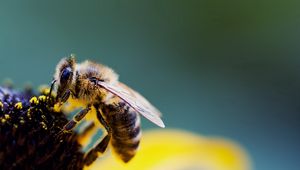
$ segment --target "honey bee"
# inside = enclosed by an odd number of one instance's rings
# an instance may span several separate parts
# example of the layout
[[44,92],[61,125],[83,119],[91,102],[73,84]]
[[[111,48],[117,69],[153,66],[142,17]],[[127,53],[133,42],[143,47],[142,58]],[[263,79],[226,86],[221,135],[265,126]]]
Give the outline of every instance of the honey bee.
[[[139,113],[158,126],[164,128],[165,126],[162,120],[160,111],[150,104],[144,97],[134,90],[122,83],[118,81],[118,75],[110,68],[101,64],[89,61],[85,61],[81,63],[76,63],[74,56],[68,58],[64,58],[57,64],[56,71],[54,75],[54,80],[51,85],[51,89],[56,88],[56,102],[62,104],[66,102],[70,97],[85,106],[85,108],[79,112],[64,126],[63,131],[70,131],[89,113],[94,114],[96,113],[97,120],[106,130],[107,134],[101,141],[86,154],[85,161],[87,165],[91,164],[98,156],[98,153],[103,153],[106,149],[109,143],[111,143],[112,148],[123,161],[126,162],[130,161],[136,153],[141,137],[140,120]],[[93,107],[97,112],[92,113],[91,110]]]

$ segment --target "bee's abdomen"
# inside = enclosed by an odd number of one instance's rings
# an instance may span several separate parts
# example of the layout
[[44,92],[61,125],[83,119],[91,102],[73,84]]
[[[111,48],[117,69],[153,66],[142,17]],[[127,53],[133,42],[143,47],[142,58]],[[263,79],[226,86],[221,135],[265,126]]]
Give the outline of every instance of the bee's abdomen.
[[115,152],[116,152],[124,162],[127,162],[133,158],[138,148],[141,136],[140,122],[140,118],[138,114],[132,109],[125,105],[122,105],[122,107],[118,107],[113,109],[111,108],[111,112],[107,114],[106,119],[111,129],[112,133],[111,143]]

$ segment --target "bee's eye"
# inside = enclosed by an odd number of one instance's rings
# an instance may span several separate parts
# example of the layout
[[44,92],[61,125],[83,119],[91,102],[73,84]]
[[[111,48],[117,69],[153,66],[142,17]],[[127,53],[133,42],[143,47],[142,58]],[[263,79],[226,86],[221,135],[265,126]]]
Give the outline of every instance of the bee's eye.
[[73,74],[73,73],[70,67],[65,67],[67,68],[63,69],[63,71],[62,71],[60,80],[61,82],[65,82],[69,80]]

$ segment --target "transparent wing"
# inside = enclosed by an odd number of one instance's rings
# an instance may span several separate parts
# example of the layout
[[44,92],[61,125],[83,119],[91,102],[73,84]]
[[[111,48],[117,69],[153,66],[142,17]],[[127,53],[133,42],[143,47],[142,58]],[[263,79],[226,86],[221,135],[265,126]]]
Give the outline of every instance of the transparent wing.
[[160,117],[161,113],[153,106],[141,95],[137,92],[122,83],[117,83],[119,84],[114,85],[99,81],[98,85],[120,98],[129,105],[135,110],[149,120],[159,126],[164,128],[165,126],[163,122]]
[[142,103],[142,105],[148,108],[150,109],[148,110],[151,110],[153,114],[155,114],[160,117],[162,116],[160,115],[162,115],[160,111],[156,108],[145,98],[139,93],[136,91],[132,89],[126,85],[120,82],[119,85],[125,90],[126,90],[131,93],[131,95],[135,97],[136,99],[137,100]]

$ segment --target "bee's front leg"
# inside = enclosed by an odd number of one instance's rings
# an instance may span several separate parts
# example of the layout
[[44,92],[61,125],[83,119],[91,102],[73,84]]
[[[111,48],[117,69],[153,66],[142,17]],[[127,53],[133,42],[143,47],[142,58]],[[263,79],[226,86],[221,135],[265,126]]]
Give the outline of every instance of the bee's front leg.
[[67,90],[66,91],[61,98],[61,101],[60,102],[64,103],[69,99],[71,92],[69,89]]

